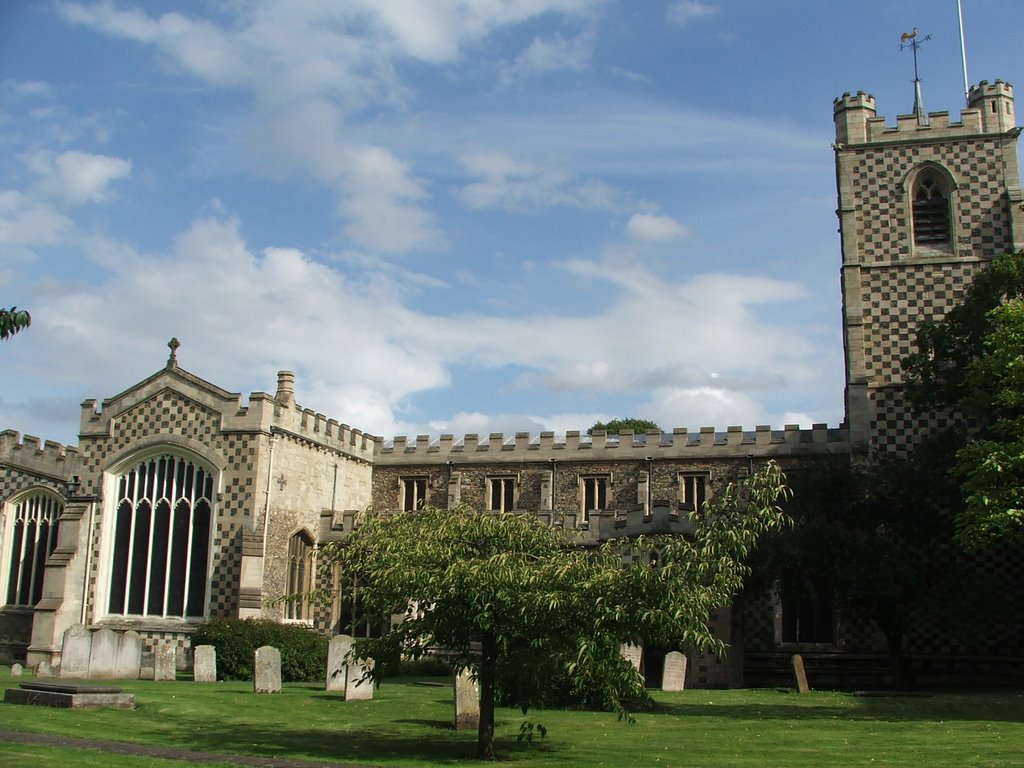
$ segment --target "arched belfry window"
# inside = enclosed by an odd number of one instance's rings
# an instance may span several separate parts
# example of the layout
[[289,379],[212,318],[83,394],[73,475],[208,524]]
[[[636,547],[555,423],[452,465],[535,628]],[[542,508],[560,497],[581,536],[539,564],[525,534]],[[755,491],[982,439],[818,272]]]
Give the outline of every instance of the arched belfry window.
[[[301,531],[290,537],[288,559],[288,594],[293,596],[306,594],[311,591],[314,566],[314,543],[307,533]],[[295,598],[287,602],[286,618],[292,620],[308,620],[312,618],[307,598]]]
[[215,500],[214,477],[209,470],[188,458],[167,453],[146,458],[133,465],[116,478],[108,612],[114,615],[178,618],[200,618],[205,615],[211,538],[212,511]]
[[59,521],[64,506],[62,500],[51,492],[40,489],[31,491],[9,504],[6,512],[4,530],[0,531],[6,544],[3,550],[5,556],[3,572],[0,576],[0,581],[3,585],[3,604],[10,606],[33,607],[42,596],[42,591],[45,562],[56,546]]
[[951,242],[950,213],[950,198],[948,182],[934,169],[926,169],[917,176],[911,187],[914,245],[932,246]]

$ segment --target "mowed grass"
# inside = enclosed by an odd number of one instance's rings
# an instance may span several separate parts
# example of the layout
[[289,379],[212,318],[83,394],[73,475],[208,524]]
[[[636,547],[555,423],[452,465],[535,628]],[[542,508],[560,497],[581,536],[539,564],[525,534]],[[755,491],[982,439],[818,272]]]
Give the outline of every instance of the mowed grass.
[[[941,693],[925,698],[857,698],[844,693],[816,692],[807,695],[771,690],[689,691],[680,694],[656,693],[658,711],[637,714],[635,724],[626,724],[610,713],[531,711],[529,719],[547,726],[547,738],[528,746],[516,741],[523,715],[516,709],[498,709],[496,748],[502,763],[541,766],[1024,766],[1024,696],[1014,693]],[[254,695],[250,683],[132,682],[116,683],[136,696],[137,711],[95,710],[76,711],[0,703],[0,728],[191,749],[208,752],[351,763],[362,765],[427,766],[463,764],[474,755],[476,733],[452,731],[453,707],[450,687],[425,687],[410,678],[385,681],[371,702],[347,702],[313,684],[288,684],[280,695]],[[100,753],[87,749],[47,747],[0,742],[0,765],[138,767],[168,768],[188,762]],[[0,684],[7,688],[32,678],[12,678],[0,669]]]

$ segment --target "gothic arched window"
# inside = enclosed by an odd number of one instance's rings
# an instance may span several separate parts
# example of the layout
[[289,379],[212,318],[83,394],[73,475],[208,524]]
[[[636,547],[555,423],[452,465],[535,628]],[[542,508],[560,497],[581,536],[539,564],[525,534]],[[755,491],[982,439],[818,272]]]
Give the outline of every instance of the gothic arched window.
[[[308,593],[312,586],[312,575],[314,568],[314,544],[311,538],[303,531],[292,535],[289,541],[288,566],[288,594],[293,596]],[[287,603],[286,618],[292,620],[308,620],[312,618],[307,597],[291,599]]]
[[950,203],[948,186],[938,173],[932,170],[926,170],[915,178],[911,191],[914,244],[926,246],[947,243],[951,241],[950,214]]
[[45,562],[56,546],[59,521],[64,505],[62,500],[50,491],[39,489],[28,493],[9,503],[4,526],[0,533],[6,545],[3,549],[5,566],[0,576],[2,603],[9,606],[33,607],[42,596],[42,591]]
[[166,453],[147,458],[133,465],[116,478],[109,600],[109,614],[174,618],[202,618],[206,611],[215,476],[208,469],[185,457]]

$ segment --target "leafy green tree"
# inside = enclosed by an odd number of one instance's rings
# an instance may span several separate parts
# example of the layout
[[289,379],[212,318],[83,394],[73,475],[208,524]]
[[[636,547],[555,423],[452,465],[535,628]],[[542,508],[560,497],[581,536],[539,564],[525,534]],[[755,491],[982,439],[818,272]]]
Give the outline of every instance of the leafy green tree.
[[894,683],[899,687],[910,687],[905,641],[911,628],[924,623],[968,640],[976,619],[987,616],[987,591],[977,577],[963,571],[953,539],[957,493],[956,482],[943,468],[948,460],[926,454],[908,459],[894,459],[864,468],[852,468],[844,461],[795,474],[792,479],[793,498],[784,508],[794,525],[769,535],[758,549],[753,566],[758,579],[750,587],[763,589],[776,584],[783,594],[805,599],[828,592],[844,616],[872,622],[885,639]]
[[594,431],[603,431],[611,435],[616,435],[625,430],[630,430],[638,434],[653,430],[660,430],[660,427],[654,422],[650,420],[635,418],[623,418],[619,419],[613,419],[607,422],[598,421],[586,431],[588,435],[592,435]]
[[922,412],[937,408],[962,415],[959,438],[963,443],[950,467],[960,481],[966,504],[958,520],[957,537],[968,549],[976,549],[999,540],[1024,542],[1024,396],[1020,395],[1024,377],[1024,252],[996,258],[990,267],[975,278],[962,304],[951,310],[941,322],[923,324],[918,335],[917,351],[904,361],[912,401]]
[[9,309],[0,308],[0,339],[6,340],[25,328],[29,327],[31,321],[31,317],[29,312],[22,310],[18,310],[16,306]]
[[[354,600],[368,616],[404,615],[404,619],[379,638],[358,641],[355,653],[362,658],[418,658],[439,647],[450,654],[455,667],[474,669],[482,692],[477,758],[494,758],[494,711],[497,680],[516,672],[529,682],[513,693],[525,711],[535,704],[540,671],[556,666],[569,685],[600,693],[604,703],[625,715],[628,702],[645,697],[642,678],[618,656],[619,644],[642,638],[661,647],[682,647],[722,653],[725,645],[709,629],[709,613],[731,601],[747,572],[744,562],[761,535],[784,524],[778,502],[786,496],[783,473],[771,462],[738,486],[729,485],[701,510],[690,513],[695,536],[658,537],[609,542],[597,548],[580,547],[569,530],[549,526],[531,514],[477,513],[468,509],[443,510],[431,507],[400,513],[367,513],[357,530],[344,541],[321,549],[321,563],[340,566],[347,584],[356,584]],[[657,567],[652,567],[649,553],[657,551]],[[631,548],[639,557],[623,558]]]

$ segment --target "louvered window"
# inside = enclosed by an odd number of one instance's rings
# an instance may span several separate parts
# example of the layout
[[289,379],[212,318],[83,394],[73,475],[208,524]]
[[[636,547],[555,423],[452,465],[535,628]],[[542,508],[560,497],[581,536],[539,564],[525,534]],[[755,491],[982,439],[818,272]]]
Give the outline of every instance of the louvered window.
[[939,179],[933,173],[925,173],[920,176],[913,186],[913,211],[914,243],[920,245],[926,245],[950,242],[950,222],[949,199]]
[[59,521],[64,505],[59,498],[45,491],[37,491],[29,494],[10,506],[8,527],[4,537],[8,544],[6,548],[6,583],[3,594],[5,605],[31,607],[41,599],[45,561],[56,546]]
[[165,454],[143,460],[120,476],[117,485],[108,611],[115,615],[178,618],[199,618],[205,616],[214,497],[214,478],[208,470],[183,457]]

